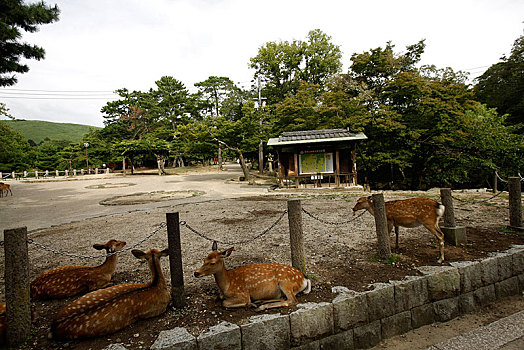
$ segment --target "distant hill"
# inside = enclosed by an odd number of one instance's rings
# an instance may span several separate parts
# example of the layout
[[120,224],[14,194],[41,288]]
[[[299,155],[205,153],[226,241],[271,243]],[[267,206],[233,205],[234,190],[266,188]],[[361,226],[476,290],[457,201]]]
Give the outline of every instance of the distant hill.
[[82,141],[83,136],[92,129],[100,129],[97,127],[87,125],[67,123],[59,123],[34,120],[1,120],[10,126],[21,133],[26,139],[31,140],[38,144],[47,137],[52,140],[65,140],[73,142],[78,142]]

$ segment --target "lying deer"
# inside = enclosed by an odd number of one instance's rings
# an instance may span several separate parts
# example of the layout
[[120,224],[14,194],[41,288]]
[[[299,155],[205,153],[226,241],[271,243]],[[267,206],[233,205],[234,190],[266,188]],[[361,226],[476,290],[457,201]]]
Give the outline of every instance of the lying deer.
[[0,197],[3,197],[4,195],[4,190],[5,192],[5,196],[9,195],[8,194],[10,192],[12,197],[12,192],[9,184],[1,183],[0,184]]
[[[394,200],[385,202],[386,215],[389,234],[394,226],[395,227],[396,241],[396,249],[398,250],[399,246],[398,242],[399,232],[399,227],[413,228],[422,225],[437,237],[439,243],[440,257],[438,261],[441,264],[444,260],[444,235],[438,225],[439,220],[444,214],[445,206],[430,198],[423,197],[400,200]],[[374,217],[374,209],[371,196],[367,197],[362,197],[358,199],[356,204],[353,208],[354,212],[363,209],[367,209]]]
[[111,254],[106,259],[104,263],[96,267],[86,266],[68,265],[55,268],[44,272],[34,279],[30,285],[30,290],[31,298],[40,299],[45,299],[64,298],[106,287],[109,285],[117,263],[117,256],[116,252],[122,250],[126,243],[125,241],[110,240],[105,245],[99,244],[92,245],[94,249],[100,250],[105,249],[107,253]]
[[160,258],[169,254],[167,249],[161,251],[152,249],[145,253],[139,250],[132,250],[132,254],[139,259],[147,260],[152,274],[151,282],[143,284],[122,284],[91,292],[79,298],[58,312],[51,326],[51,337],[58,339],[74,339],[95,337],[114,333],[140,319],[148,318],[160,315],[166,310],[170,297],[166,282],[161,269]]
[[[252,302],[260,301],[264,303],[258,307],[257,311],[273,308],[291,306],[297,304],[296,294],[300,292],[309,293],[311,289],[311,282],[297,269],[291,266],[272,263],[246,265],[230,270],[225,267],[224,258],[229,256],[234,248],[230,248],[222,252],[218,251],[216,242],[213,242],[212,251],[204,260],[204,264],[193,274],[197,278],[213,274],[220,290],[220,295],[223,300],[223,307],[232,308],[248,306],[255,306]],[[282,299],[282,294],[286,296],[286,300]]]

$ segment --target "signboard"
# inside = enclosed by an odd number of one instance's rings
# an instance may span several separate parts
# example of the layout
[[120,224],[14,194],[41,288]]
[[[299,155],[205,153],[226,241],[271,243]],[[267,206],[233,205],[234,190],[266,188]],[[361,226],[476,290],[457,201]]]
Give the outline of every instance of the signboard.
[[300,174],[306,174],[329,173],[333,173],[333,153],[320,152],[318,153],[301,153],[299,156],[299,162]]

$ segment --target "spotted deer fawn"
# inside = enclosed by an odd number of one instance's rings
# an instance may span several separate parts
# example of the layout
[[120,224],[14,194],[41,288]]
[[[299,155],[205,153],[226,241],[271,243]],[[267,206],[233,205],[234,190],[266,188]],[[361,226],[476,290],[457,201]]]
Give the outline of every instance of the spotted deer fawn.
[[7,198],[8,193],[10,193],[12,197],[12,192],[9,184],[1,183],[0,181],[0,197],[2,197],[4,196],[4,192],[5,190],[5,195]]
[[[437,262],[442,263],[444,260],[444,235],[438,225],[439,220],[444,214],[445,206],[430,198],[423,197],[400,200],[394,200],[385,202],[386,215],[389,234],[394,226],[395,227],[396,241],[396,249],[398,250],[399,246],[398,242],[399,232],[399,227],[413,228],[422,225],[437,237],[439,244],[440,257]],[[356,204],[353,208],[354,213],[355,212],[364,208],[374,216],[374,209],[371,196],[367,197],[362,197],[358,199]]]
[[104,244],[96,244],[92,246],[98,250],[105,249],[107,253],[111,254],[106,259],[104,263],[96,267],[86,266],[68,265],[55,268],[44,272],[34,279],[30,285],[30,290],[31,298],[40,299],[47,299],[64,298],[106,287],[109,284],[116,267],[117,261],[117,256],[116,252],[122,250],[126,243],[123,241],[111,240]]
[[51,326],[51,337],[58,339],[76,339],[94,337],[110,334],[120,330],[140,319],[148,318],[160,315],[165,311],[170,300],[170,295],[161,269],[160,258],[168,255],[168,249],[161,251],[152,249],[145,253],[139,250],[132,250],[132,254],[137,258],[148,261],[152,277],[152,281],[144,284],[137,283],[117,285],[91,292],[79,298],[58,312]]
[[[212,251],[204,260],[204,264],[193,274],[197,278],[213,274],[219,288],[224,307],[231,308],[250,306],[256,306],[251,302],[262,302],[257,311],[273,308],[291,306],[297,304],[296,294],[300,292],[309,293],[311,289],[311,282],[299,270],[294,267],[286,265],[271,263],[245,265],[231,270],[225,268],[224,258],[229,256],[234,248],[230,248],[222,252],[218,251],[216,242],[213,242]],[[286,296],[286,300],[282,299],[282,294]]]

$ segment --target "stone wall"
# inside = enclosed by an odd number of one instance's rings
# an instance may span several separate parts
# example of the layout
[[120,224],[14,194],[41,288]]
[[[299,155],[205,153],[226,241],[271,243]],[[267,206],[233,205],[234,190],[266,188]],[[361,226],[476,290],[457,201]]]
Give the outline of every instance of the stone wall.
[[498,299],[520,293],[524,290],[524,246],[515,246],[506,252],[497,254],[480,261],[451,263],[452,266],[432,266],[419,268],[422,276],[410,276],[401,281],[392,281],[388,283],[375,284],[375,290],[359,293],[337,286],[338,296],[330,303],[314,303],[300,304],[298,310],[288,315],[274,314],[265,314],[252,317],[249,323],[239,325],[223,322],[197,337],[193,336],[184,328],[177,328],[161,332],[151,349],[327,349],[363,349],[375,346],[382,340],[431,323],[448,321],[462,314],[471,312]]

